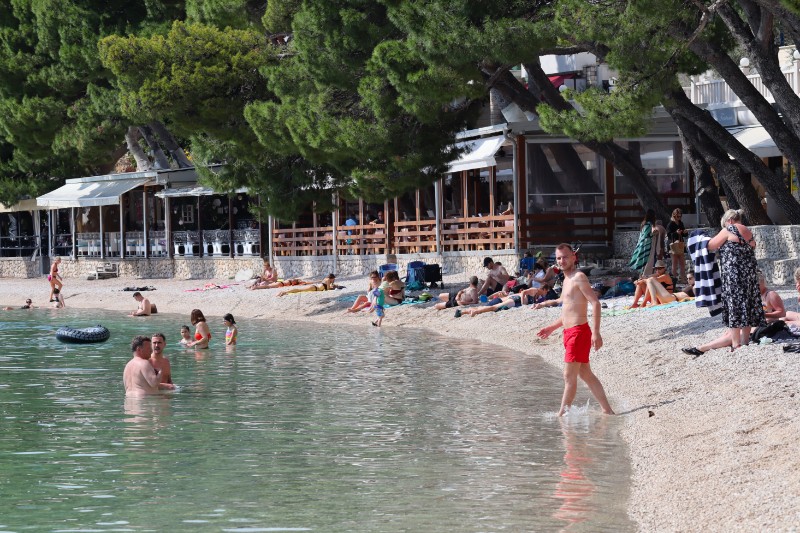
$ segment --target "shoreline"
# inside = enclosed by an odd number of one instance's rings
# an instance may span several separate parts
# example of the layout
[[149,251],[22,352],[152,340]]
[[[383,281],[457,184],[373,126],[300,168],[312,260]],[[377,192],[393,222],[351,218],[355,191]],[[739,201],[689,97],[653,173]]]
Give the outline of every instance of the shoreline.
[[[704,527],[718,530],[789,529],[800,524],[800,515],[795,500],[800,494],[799,461],[790,451],[800,432],[794,413],[800,400],[800,356],[783,352],[780,345],[746,346],[734,353],[719,349],[694,359],[680,352],[682,346],[696,346],[714,338],[724,331],[720,320],[691,304],[625,313],[622,308],[631,297],[605,301],[615,316],[604,316],[600,325],[605,347],[592,354],[592,367],[604,386],[614,411],[624,418],[622,436],[628,447],[632,471],[628,514],[640,530],[690,530]],[[126,313],[137,307],[131,292],[120,291],[125,287],[155,286],[156,291],[142,293],[158,306],[159,313],[176,313],[188,317],[190,309],[201,308],[213,326],[228,311],[238,318],[294,320],[371,326],[367,313],[344,314],[352,299],[366,290],[366,277],[336,279],[346,290],[292,294],[278,299],[279,289],[252,291],[232,280],[192,280],[113,278],[104,280],[66,279],[63,292],[68,307]],[[563,351],[560,331],[542,342],[533,333],[558,317],[558,307],[532,311],[528,307],[455,319],[453,309],[435,311],[430,303],[388,308],[382,327],[423,328],[455,339],[479,341],[503,346],[541,358],[552,367],[561,370]],[[43,307],[50,287],[44,277],[33,279],[0,279],[3,306],[19,306],[30,296],[35,306]],[[447,289],[431,289],[433,295],[467,284],[463,275],[444,276]],[[797,292],[792,288],[778,288],[789,309],[797,310]],[[580,384],[576,405],[591,397],[584,384]],[[228,288],[192,291],[210,282]],[[556,412],[558,406],[530,406]],[[603,416],[593,398],[590,409]]]

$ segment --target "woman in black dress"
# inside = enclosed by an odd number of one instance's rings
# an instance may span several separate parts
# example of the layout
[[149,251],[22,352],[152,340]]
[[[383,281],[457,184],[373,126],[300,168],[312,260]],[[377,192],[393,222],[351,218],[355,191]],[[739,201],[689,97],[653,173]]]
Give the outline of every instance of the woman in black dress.
[[750,230],[741,223],[741,211],[727,210],[721,220],[722,230],[708,242],[708,250],[713,251],[717,250],[720,258],[720,270],[722,286],[723,321],[730,330],[733,350],[749,342],[751,328],[766,325],[758,284],[757,265],[754,249],[756,244]]
[[685,227],[682,221],[682,211],[677,207],[672,213],[670,221],[667,227],[667,234],[671,258],[672,267],[671,274],[677,277],[681,282],[685,282],[686,278],[686,271],[685,248],[684,236],[686,232]]

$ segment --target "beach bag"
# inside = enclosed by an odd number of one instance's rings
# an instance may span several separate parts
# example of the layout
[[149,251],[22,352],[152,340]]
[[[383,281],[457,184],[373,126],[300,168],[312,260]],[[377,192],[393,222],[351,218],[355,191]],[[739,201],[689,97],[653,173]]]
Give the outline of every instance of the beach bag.
[[669,244],[670,253],[674,255],[684,255],[685,251],[685,243],[682,241],[676,241]]
[[751,341],[757,343],[764,337],[768,337],[773,339],[779,334],[783,332],[786,328],[785,322],[781,320],[779,320],[764,326],[760,326],[753,330],[751,337]]
[[408,263],[407,268],[407,274],[405,279],[406,287],[411,290],[420,290],[425,287],[425,275],[424,262],[418,261],[413,261]]

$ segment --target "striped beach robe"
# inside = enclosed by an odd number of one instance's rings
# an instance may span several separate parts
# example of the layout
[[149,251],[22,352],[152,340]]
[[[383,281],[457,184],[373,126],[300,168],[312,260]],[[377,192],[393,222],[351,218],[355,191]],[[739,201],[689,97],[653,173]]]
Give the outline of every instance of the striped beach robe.
[[629,267],[634,270],[640,270],[645,267],[650,259],[652,242],[652,226],[648,221],[641,229],[637,244],[630,261],[629,262]]
[[722,303],[721,294],[722,290],[719,267],[715,259],[715,253],[707,249],[710,238],[700,230],[693,230],[687,242],[687,247],[694,266],[695,285],[694,289],[697,307],[707,307],[712,317],[722,312]]

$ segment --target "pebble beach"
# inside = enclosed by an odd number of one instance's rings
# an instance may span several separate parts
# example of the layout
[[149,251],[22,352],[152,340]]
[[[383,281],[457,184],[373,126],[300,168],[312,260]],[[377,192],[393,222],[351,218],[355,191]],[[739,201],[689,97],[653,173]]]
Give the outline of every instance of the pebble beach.
[[[603,383],[612,406],[624,422],[623,437],[628,446],[633,473],[628,513],[642,531],[721,531],[796,530],[800,525],[800,507],[795,503],[800,494],[800,458],[793,453],[800,431],[800,422],[795,414],[800,404],[800,354],[783,352],[780,344],[750,345],[736,351],[716,350],[695,358],[681,352],[681,347],[697,346],[718,337],[724,330],[720,319],[691,303],[641,310],[627,311],[631,297],[605,301],[601,331],[605,346],[591,356],[593,370]],[[186,324],[191,308],[201,308],[212,324],[221,323],[221,316],[229,312],[238,318],[357,324],[369,329],[373,314],[345,312],[357,295],[366,291],[365,277],[336,279],[346,289],[278,296],[279,289],[248,291],[246,283],[229,280],[185,280],[112,278],[103,280],[65,279],[63,293],[68,307],[96,309],[99,317],[109,313],[128,314],[137,304],[123,288],[153,286],[155,291],[144,293],[162,312],[182,315]],[[455,318],[453,309],[434,311],[433,302],[388,308],[383,328],[422,328],[457,339],[505,346],[541,359],[560,370],[563,353],[560,331],[544,341],[536,338],[534,332],[558,318],[559,308],[531,310],[528,306],[479,316]],[[46,306],[49,285],[44,277],[36,279],[0,279],[0,305],[18,307],[29,297],[35,306]],[[791,287],[774,287],[783,298],[787,309],[798,310],[797,292]],[[443,278],[449,291],[466,285],[463,274]],[[579,384],[577,405],[591,397],[584,384]],[[556,411],[558,406],[531,405],[531,411]],[[595,401],[591,400],[592,416],[603,416]],[[222,288],[203,290],[208,282]]]

